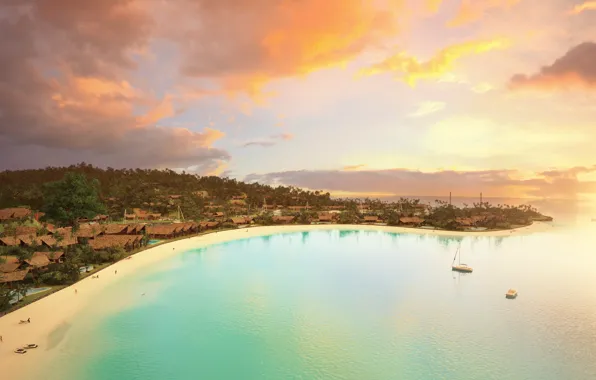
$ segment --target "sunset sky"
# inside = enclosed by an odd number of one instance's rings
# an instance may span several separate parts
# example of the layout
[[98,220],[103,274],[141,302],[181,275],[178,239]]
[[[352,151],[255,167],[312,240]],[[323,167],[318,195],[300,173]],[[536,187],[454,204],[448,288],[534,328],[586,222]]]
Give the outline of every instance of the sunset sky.
[[66,165],[83,161],[97,166],[183,169],[201,174],[215,174],[246,180],[327,190],[337,195],[439,195],[452,191],[454,195],[518,196],[559,198],[596,196],[596,1],[564,0],[154,0],[3,0],[0,10],[0,170]]

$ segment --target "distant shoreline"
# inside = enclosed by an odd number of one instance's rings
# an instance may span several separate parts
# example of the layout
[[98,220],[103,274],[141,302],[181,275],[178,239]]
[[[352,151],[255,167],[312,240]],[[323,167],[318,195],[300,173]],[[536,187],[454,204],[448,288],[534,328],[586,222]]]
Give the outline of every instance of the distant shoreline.
[[[548,230],[550,225],[542,222],[536,222],[531,225],[510,230],[488,231],[451,231],[401,227],[370,225],[345,225],[331,224],[309,225],[282,225],[242,228],[209,233],[157,244],[132,255],[132,259],[121,260],[97,272],[100,278],[94,279],[88,276],[78,282],[4,316],[0,318],[0,333],[3,337],[3,341],[0,345],[0,367],[6,378],[18,380],[32,378],[37,370],[42,370],[56,351],[56,347],[47,350],[48,336],[57,328],[65,323],[75,324],[77,314],[108,286],[149,266],[172,257],[190,249],[194,249],[235,240],[286,233],[294,233],[316,231],[371,231],[425,235],[461,237],[472,236],[499,237],[523,235]],[[22,355],[14,354],[14,349],[28,343],[35,343],[41,346]],[[17,322],[31,318],[31,323],[22,325]]]

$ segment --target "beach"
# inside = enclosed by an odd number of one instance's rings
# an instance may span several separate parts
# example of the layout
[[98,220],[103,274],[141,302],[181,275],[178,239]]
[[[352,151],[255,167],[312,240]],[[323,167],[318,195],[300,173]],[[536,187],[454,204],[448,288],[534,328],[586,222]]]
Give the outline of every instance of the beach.
[[[424,235],[464,237],[468,236],[501,237],[519,235],[551,230],[551,224],[537,222],[529,226],[513,230],[469,232],[457,232],[370,225],[302,225],[255,227],[211,233],[165,243],[152,247],[133,255],[131,259],[122,260],[96,273],[100,278],[88,277],[77,283],[5,316],[0,319],[0,334],[2,338],[0,345],[0,366],[4,378],[15,379],[28,378],[30,371],[43,366],[44,360],[50,360],[55,347],[51,350],[47,349],[48,336],[61,325],[74,322],[78,313],[88,305],[108,286],[114,283],[124,276],[129,276],[142,270],[147,267],[185,251],[228,241],[275,234],[321,230],[352,230],[418,234]],[[23,355],[14,354],[14,349],[29,343],[39,344],[39,348],[31,350]],[[31,323],[19,324],[19,320],[26,320],[31,318]]]

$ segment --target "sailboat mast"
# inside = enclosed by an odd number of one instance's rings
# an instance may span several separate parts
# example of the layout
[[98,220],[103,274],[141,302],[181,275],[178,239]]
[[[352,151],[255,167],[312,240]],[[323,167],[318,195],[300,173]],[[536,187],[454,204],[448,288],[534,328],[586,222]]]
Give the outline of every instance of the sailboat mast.
[[459,250],[459,246],[456,250],[456,252],[454,256],[453,263],[454,264],[457,257]]

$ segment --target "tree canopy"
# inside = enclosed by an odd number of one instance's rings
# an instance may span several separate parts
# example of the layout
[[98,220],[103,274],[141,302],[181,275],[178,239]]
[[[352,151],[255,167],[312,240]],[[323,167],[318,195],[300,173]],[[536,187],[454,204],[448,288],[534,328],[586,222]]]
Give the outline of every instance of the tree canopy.
[[99,181],[95,179],[89,181],[84,174],[79,173],[67,172],[62,180],[48,183],[44,185],[42,189],[44,204],[42,209],[45,213],[44,218],[51,220],[60,225],[75,225],[79,219],[91,219],[101,213],[105,212],[105,206],[101,201],[99,195]]

